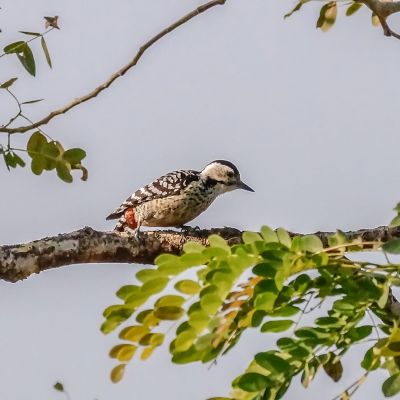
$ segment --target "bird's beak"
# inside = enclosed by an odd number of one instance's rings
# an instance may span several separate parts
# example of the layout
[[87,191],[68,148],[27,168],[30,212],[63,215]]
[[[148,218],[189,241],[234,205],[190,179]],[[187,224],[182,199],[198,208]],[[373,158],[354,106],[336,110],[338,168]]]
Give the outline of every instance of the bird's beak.
[[246,190],[247,191],[254,192],[254,190],[250,187],[244,183],[243,182],[239,182],[238,187],[240,189]]

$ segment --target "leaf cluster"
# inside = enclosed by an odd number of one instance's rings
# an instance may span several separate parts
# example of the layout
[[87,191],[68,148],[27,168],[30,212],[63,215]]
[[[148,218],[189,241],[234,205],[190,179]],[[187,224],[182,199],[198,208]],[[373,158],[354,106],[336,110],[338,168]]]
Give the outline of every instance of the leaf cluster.
[[31,136],[27,144],[26,150],[31,160],[31,170],[36,175],[40,175],[45,170],[47,171],[56,170],[58,177],[62,180],[69,183],[73,181],[71,170],[77,169],[82,171],[82,180],[87,180],[87,170],[81,163],[86,156],[85,151],[79,148],[74,148],[66,150],[63,147],[60,142],[52,140],[48,141],[46,137],[39,131],[35,131]]
[[46,40],[45,41],[44,34],[36,32],[20,31],[22,33],[29,36],[32,36],[33,38],[27,41],[17,41],[6,45],[3,49],[5,55],[11,55],[15,54],[22,65],[25,69],[30,75],[35,76],[36,74],[36,62],[31,48],[29,43],[36,39],[40,38],[41,47],[43,51],[46,60],[50,68],[52,67],[52,63]]
[[[338,1],[327,1],[321,6],[318,18],[316,24],[316,28],[320,29],[325,32],[326,32],[332,28],[336,21],[338,12]],[[350,2],[344,14],[349,17],[356,13],[363,5],[363,3],[356,1],[350,1]],[[290,17],[296,12],[300,10],[305,4],[310,2],[310,0],[300,0],[291,11],[285,14],[284,18]],[[380,25],[379,19],[373,12],[371,16],[371,21],[374,26]]]
[[[165,342],[165,323],[179,324],[169,347],[173,363],[213,362],[233,348],[247,329],[258,329],[261,335],[279,334],[276,347],[256,354],[246,371],[232,382],[233,390],[229,399],[281,399],[295,376],[300,375],[303,386],[307,387],[321,369],[336,382],[340,380],[343,372],[342,357],[356,344],[368,340],[374,344],[360,362],[366,373],[379,367],[388,370],[391,375],[382,386],[385,395],[391,395],[400,391],[396,374],[400,374],[400,331],[397,325],[397,317],[392,313],[389,300],[390,286],[398,284],[399,265],[390,263],[382,265],[351,261],[346,254],[374,246],[388,253],[400,252],[400,243],[393,241],[386,244],[365,242],[358,238],[350,240],[340,231],[330,237],[326,247],[316,235],[291,237],[282,227],[276,230],[263,226],[260,233],[244,232],[242,244],[230,246],[219,236],[210,235],[208,248],[196,243],[186,243],[182,256],[163,254],[157,258],[155,269],[142,269],[136,275],[139,284],[123,286],[116,294],[123,302],[109,307],[104,311],[105,320],[101,328],[104,333],[110,333],[126,321],[135,319],[135,323],[120,329],[119,337],[122,341],[111,349],[110,356],[119,362],[110,375],[114,383],[122,379],[127,364],[138,350],[142,360],[148,358],[154,350]],[[324,316],[315,319],[313,325],[300,325],[302,314],[311,312],[328,299],[331,305]],[[179,277],[191,269],[197,273],[197,280],[191,280]],[[367,313],[372,313],[376,316],[366,324]],[[251,271],[249,279],[242,278]],[[378,318],[382,321],[379,325],[374,320]]]

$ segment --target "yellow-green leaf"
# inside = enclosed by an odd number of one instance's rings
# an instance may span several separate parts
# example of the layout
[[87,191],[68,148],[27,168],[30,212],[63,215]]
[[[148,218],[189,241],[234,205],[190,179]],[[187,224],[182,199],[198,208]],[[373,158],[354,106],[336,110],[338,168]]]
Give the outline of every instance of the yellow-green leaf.
[[110,376],[113,383],[118,383],[123,377],[125,369],[126,364],[120,364],[113,368],[113,369],[111,372]]
[[180,292],[184,294],[191,295],[197,294],[201,289],[201,286],[196,281],[185,279],[187,280],[182,280],[176,283],[175,285],[175,289]]
[[142,325],[135,325],[137,326],[132,326],[124,328],[120,333],[119,336],[122,339],[127,340],[133,342],[139,342],[141,338],[150,332],[150,330],[146,327]]

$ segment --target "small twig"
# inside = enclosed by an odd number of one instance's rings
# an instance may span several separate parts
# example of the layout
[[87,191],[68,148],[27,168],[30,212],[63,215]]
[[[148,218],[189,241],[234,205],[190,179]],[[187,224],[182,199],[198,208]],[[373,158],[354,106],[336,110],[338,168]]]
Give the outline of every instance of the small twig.
[[[21,104],[19,100],[13,92],[8,88],[7,87],[6,91],[14,100],[16,102],[18,109],[18,110],[17,114],[9,120],[7,124],[3,125],[2,127],[6,128],[7,127],[22,114],[22,109]],[[10,138],[11,133],[9,133],[8,136]]]
[[294,325],[293,330],[292,336],[293,336],[301,321],[303,317],[307,312],[307,309],[310,303],[313,298],[315,293],[313,291],[311,294],[310,292],[307,300],[306,303],[301,311],[301,313],[298,318]]
[[365,381],[369,373],[369,371],[368,371],[363,374],[363,375],[350,385],[341,393],[333,398],[332,400],[339,400],[343,398],[342,394],[346,393],[349,399],[359,388]]
[[314,306],[307,310],[303,311],[303,314],[308,314],[312,312],[316,309],[321,307],[321,306],[325,300],[325,298],[322,299]]
[[23,133],[46,124],[55,117],[67,112],[78,105],[83,103],[95,97],[110,86],[113,82],[123,75],[137,64],[147,49],[148,49],[162,38],[190,20],[215,6],[225,4],[227,0],[212,0],[198,7],[175,22],[157,34],[140,47],[138,51],[132,60],[112,75],[102,84],[89,93],[85,95],[75,99],[65,106],[52,112],[45,117],[36,122],[29,125],[12,128],[1,127],[0,132],[9,133]]
[[374,329],[376,333],[376,337],[377,336],[379,340],[380,338],[379,330],[376,324],[372,314],[371,313],[369,309],[366,310],[366,311],[373,325]]

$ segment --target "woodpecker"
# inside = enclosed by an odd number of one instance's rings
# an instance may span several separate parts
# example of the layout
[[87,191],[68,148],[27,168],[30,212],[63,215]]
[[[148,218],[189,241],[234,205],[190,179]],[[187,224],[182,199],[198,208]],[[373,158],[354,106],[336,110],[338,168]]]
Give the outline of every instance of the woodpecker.
[[242,189],[253,192],[254,190],[241,181],[240,174],[235,165],[228,161],[222,160],[215,160],[207,165],[202,171],[186,170],[173,171],[159,178],[136,191],[123,202],[121,206],[108,216],[106,220],[119,219],[115,231],[125,231],[127,227],[137,234],[141,226],[156,227],[181,227],[195,218],[209,207],[212,202],[221,194],[237,189]]

